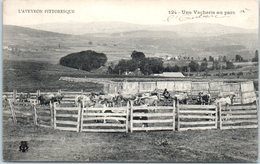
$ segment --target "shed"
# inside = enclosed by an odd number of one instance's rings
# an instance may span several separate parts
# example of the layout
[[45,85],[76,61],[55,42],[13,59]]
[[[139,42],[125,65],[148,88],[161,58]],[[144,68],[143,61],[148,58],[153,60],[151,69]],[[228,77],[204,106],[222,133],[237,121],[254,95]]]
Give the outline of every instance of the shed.
[[186,77],[180,72],[164,72],[160,74],[153,74],[153,76],[167,77]]

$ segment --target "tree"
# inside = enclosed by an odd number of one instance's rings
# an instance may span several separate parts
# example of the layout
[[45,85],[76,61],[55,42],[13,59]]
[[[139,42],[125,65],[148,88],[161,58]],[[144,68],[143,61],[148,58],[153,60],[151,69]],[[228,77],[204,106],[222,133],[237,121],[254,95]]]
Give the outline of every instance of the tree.
[[180,67],[177,65],[173,66],[169,66],[165,67],[164,71],[167,72],[179,72],[180,71]]
[[200,71],[206,71],[208,66],[208,65],[207,61],[203,61],[205,62],[202,62],[200,67]]
[[209,61],[214,61],[214,58],[211,56],[209,56]]
[[194,61],[191,61],[188,66],[190,67],[191,71],[197,72],[198,70],[199,72],[199,66],[198,62]]
[[134,50],[131,55],[132,60],[143,61],[141,60],[145,59],[145,54],[143,52],[139,52]]
[[189,72],[187,71],[191,68],[187,66],[183,66],[181,69],[182,72]]
[[240,55],[236,55],[235,57],[235,61],[238,62],[242,62],[243,60],[243,59]]
[[227,62],[227,60],[226,56],[223,56],[223,62]]
[[97,69],[104,65],[107,61],[107,59],[106,55],[102,53],[98,53],[94,51],[88,50],[86,51],[80,51],[82,52],[73,53],[61,58],[60,61],[60,65],[83,70],[90,71],[94,69]]
[[229,61],[227,61],[226,64],[226,69],[233,69],[235,67],[233,63]]
[[140,68],[141,72],[146,75],[149,75],[155,73],[161,73],[163,70],[163,61],[161,59],[155,58],[145,58],[145,59],[141,61]]
[[215,70],[220,69],[220,65],[219,61],[215,60],[217,61],[213,61],[213,64],[212,69]]
[[126,71],[135,71],[138,67],[138,63],[133,61],[134,60],[127,60],[121,59],[123,60],[120,60],[118,64],[115,66],[114,71],[114,72],[118,74],[122,73]]
[[258,62],[258,50],[255,51],[255,56],[252,60],[252,62]]

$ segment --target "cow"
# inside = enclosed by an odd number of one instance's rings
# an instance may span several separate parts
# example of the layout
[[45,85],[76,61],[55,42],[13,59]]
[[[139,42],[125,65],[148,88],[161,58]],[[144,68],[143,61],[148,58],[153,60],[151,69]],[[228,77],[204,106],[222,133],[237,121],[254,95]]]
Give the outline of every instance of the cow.
[[38,98],[40,105],[47,105],[51,103],[49,102],[52,102],[54,95],[55,94],[44,94],[46,95],[42,95],[38,96]]
[[197,98],[197,104],[204,105],[209,105],[211,101],[211,97],[210,94],[203,94],[203,92],[199,92],[199,94]]
[[187,93],[185,92],[181,93],[179,93],[174,95],[173,98],[177,103],[177,101],[181,104],[187,104],[188,102],[188,98],[189,98]]
[[29,92],[26,94],[22,92],[19,96],[18,101],[21,102],[29,102],[30,97],[30,93]]
[[84,95],[79,95],[75,97],[75,104],[76,106],[87,107],[91,107],[95,105],[95,103],[91,98],[90,96]]
[[2,98],[2,102],[4,110],[8,104],[8,99],[7,95],[3,95]]
[[60,93],[52,94],[53,93],[50,93],[46,94],[38,96],[38,99],[40,103],[40,105],[47,105],[51,103],[58,102],[60,105],[62,98],[63,100],[64,95]]
[[233,105],[233,99],[234,101],[235,94],[231,94],[229,95],[224,97],[220,96],[219,97],[219,98],[215,100],[215,104],[218,104],[223,106],[232,105]]
[[[216,99],[214,103],[217,105],[218,105],[224,108],[224,110],[227,110],[227,107],[231,105],[233,105],[233,100],[235,96],[235,94],[231,94],[226,97],[220,97],[217,99]],[[227,115],[228,117],[228,114]]]

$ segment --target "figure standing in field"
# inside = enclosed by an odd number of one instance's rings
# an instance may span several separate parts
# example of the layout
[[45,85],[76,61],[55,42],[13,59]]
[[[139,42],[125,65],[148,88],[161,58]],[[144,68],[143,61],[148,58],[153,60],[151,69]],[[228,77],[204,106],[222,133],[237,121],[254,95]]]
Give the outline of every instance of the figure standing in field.
[[163,100],[165,100],[164,103],[164,104],[168,105],[169,97],[170,99],[170,94],[167,90],[166,88],[163,93],[163,95],[165,99]]
[[167,99],[171,98],[170,97],[170,95],[168,91],[167,90],[166,88],[163,93],[163,96]]

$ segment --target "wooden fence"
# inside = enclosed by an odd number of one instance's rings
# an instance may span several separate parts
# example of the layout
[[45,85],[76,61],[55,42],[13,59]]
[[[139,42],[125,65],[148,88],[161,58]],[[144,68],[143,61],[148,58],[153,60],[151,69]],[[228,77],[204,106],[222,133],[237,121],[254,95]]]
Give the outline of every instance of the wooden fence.
[[128,105],[124,107],[117,107],[97,108],[83,108],[82,112],[81,123],[81,131],[86,132],[128,132],[129,118],[129,103],[127,103]]
[[53,108],[51,102],[50,105],[45,106],[35,105],[37,104],[32,104],[34,116],[34,124],[38,126],[45,127],[49,127],[49,128],[53,127]]
[[130,130],[131,132],[136,131],[145,131],[164,130],[170,130],[174,131],[175,130],[175,103],[173,103],[174,105],[172,106],[148,106],[150,107],[144,106],[133,106],[133,103],[131,103],[130,111]]
[[217,113],[217,106],[213,105],[181,105],[177,104],[177,124],[178,122],[177,129],[178,131],[191,130],[196,130],[213,129],[217,129],[217,123],[218,118]]
[[57,103],[54,103],[54,129],[65,130],[70,131],[74,131],[79,132],[80,128],[80,121],[81,107],[61,107],[57,106]]
[[[165,130],[169,130],[173,131],[177,128],[178,131],[191,130],[216,129],[218,128],[223,129],[250,128],[258,128],[258,110],[257,112],[258,105],[253,104],[249,105],[238,105],[225,107],[212,105],[180,105],[178,102],[173,104],[173,106],[134,106],[133,102],[128,102],[127,106],[119,107],[113,107],[99,108],[93,107],[89,108],[75,107],[62,107],[56,103],[45,106],[34,104],[32,104],[33,109],[29,114],[27,109],[25,113],[23,110],[19,111],[16,105],[20,105],[9,100],[10,108],[9,112],[12,117],[15,124],[17,123],[16,117],[22,117],[24,118],[33,117],[35,125],[57,129],[80,132],[80,131],[87,132],[124,132]],[[23,106],[23,108],[29,108],[24,106]]]
[[257,105],[238,105],[234,106],[230,106],[224,107],[226,106],[220,106],[219,112],[220,120],[220,129],[228,129],[247,128],[257,128],[258,126],[258,114]]

